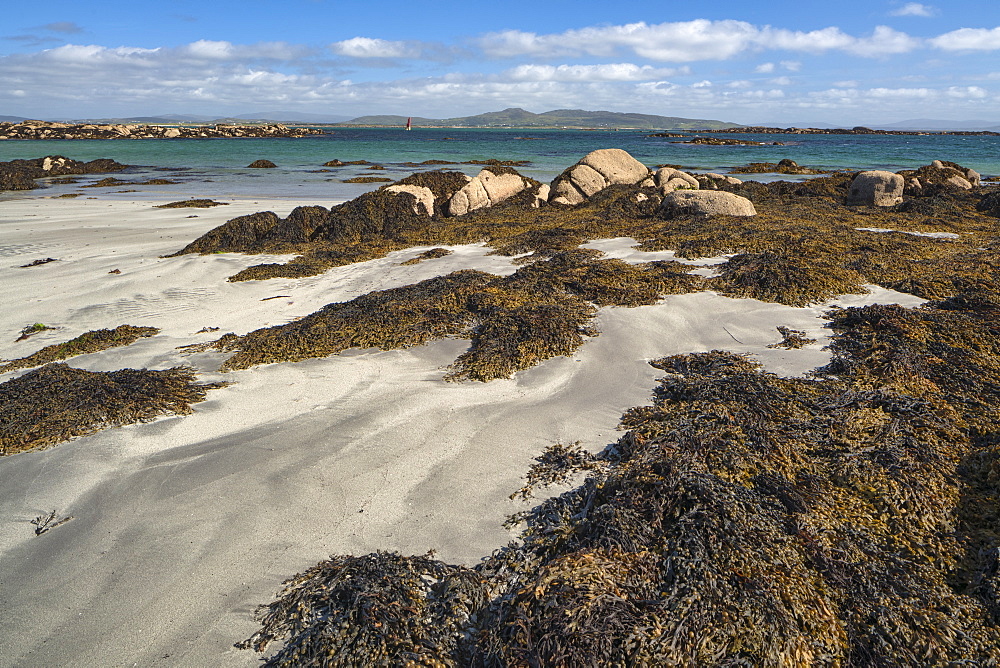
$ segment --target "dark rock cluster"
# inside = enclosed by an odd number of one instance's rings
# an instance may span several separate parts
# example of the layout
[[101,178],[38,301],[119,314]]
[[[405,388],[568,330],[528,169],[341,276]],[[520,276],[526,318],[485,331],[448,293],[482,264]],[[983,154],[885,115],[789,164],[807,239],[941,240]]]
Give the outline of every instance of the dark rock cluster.
[[30,190],[39,186],[34,182],[37,178],[71,175],[117,172],[124,170],[127,166],[110,159],[100,159],[83,162],[60,156],[48,156],[43,158],[29,159],[18,159],[7,162],[0,162],[0,190]]

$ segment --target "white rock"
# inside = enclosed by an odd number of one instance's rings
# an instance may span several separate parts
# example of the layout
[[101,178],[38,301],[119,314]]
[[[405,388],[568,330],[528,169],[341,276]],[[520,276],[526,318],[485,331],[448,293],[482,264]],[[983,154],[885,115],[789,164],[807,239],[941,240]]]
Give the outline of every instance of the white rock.
[[543,204],[548,202],[550,193],[550,186],[547,184],[541,184],[536,191],[535,198],[532,204],[532,208],[538,208]]
[[564,172],[553,181],[550,191],[550,202],[562,204],[577,205],[610,185],[619,184],[638,184],[649,177],[649,169],[622,149],[602,149],[590,152],[575,165]]
[[482,170],[477,176],[473,178],[449,200],[448,211],[449,215],[456,216],[463,215],[471,211],[495,205],[519,193],[527,187],[527,183],[522,176],[514,174],[496,174],[487,168]]
[[700,189],[699,181],[693,176],[685,172],[669,167],[663,167],[656,172],[655,179],[658,186],[663,193],[667,193],[679,189]]
[[435,199],[432,191],[426,187],[411,185],[394,185],[384,188],[388,192],[399,194],[403,193],[411,195],[415,198],[413,209],[414,213],[424,213],[429,216],[433,216]]
[[965,178],[956,175],[949,178],[944,182],[946,184],[959,189],[967,190],[972,189],[973,185]]

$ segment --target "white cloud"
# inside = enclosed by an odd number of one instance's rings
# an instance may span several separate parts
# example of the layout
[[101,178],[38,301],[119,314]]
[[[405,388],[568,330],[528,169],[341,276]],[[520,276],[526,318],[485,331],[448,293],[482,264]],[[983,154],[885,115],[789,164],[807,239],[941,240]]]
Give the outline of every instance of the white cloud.
[[861,84],[856,80],[844,80],[834,82],[833,85],[838,88],[856,88]]
[[385,59],[404,58],[415,58],[420,56],[420,48],[409,42],[397,41],[390,41],[376,38],[360,37],[336,42],[330,45],[332,51],[340,55],[358,58],[381,58]]
[[213,60],[226,60],[232,57],[233,53],[233,46],[230,42],[224,41],[199,40],[183,47],[181,51],[186,54],[197,58],[201,58]]
[[782,76],[769,80],[769,85],[782,86],[787,86],[792,84],[792,79],[786,76]]
[[792,72],[796,72],[800,71],[802,66],[801,62],[795,61],[785,60],[780,61],[780,65],[787,70]]
[[655,68],[649,65],[641,66],[629,63],[617,63],[613,64],[587,65],[562,65],[556,66],[532,64],[525,64],[506,71],[501,77],[516,81],[645,81],[689,72],[688,68]]
[[690,62],[700,60],[720,60],[729,58],[750,47],[758,32],[751,24],[735,20],[713,21],[701,19],[693,21],[655,24],[651,25],[641,22],[616,26],[592,27],[545,35],[514,30],[486,34],[478,40],[478,44],[489,57],[513,57],[520,56],[553,57],[564,55],[610,56],[623,49],[650,60],[669,62]]
[[759,73],[770,73],[774,72],[775,68],[775,64],[771,62],[767,62],[761,64],[754,68],[754,72]]
[[[731,20],[714,21],[699,19],[693,21],[650,24],[643,22],[612,26],[590,27],[549,34],[542,34],[513,30],[487,34],[478,39],[478,45],[488,57],[499,58],[529,57],[546,58],[590,55],[604,58],[626,51],[640,57],[659,62],[692,62],[702,60],[725,60],[746,52],[776,49],[817,53],[838,49],[867,58],[907,52],[919,47],[920,40],[885,26],[878,26],[869,37],[853,37],[835,26],[807,32],[756,26],[746,22]],[[791,64],[790,69],[800,66],[794,61],[783,61]]]
[[839,28],[831,27],[808,32],[794,31],[783,29],[772,29],[768,27],[762,31],[764,39],[773,48],[797,51],[820,52],[835,49],[847,49],[853,44],[854,38],[842,32]]
[[920,40],[886,26],[877,26],[870,37],[856,39],[853,44],[846,49],[854,54],[868,57],[907,53],[917,48],[920,44]]
[[933,7],[919,3],[914,2],[910,2],[899,8],[889,13],[893,16],[906,16],[931,17],[935,15],[936,11]]
[[988,93],[984,88],[977,86],[970,86],[966,87],[950,87],[945,92],[949,97],[963,99],[983,99],[987,97]]
[[930,44],[937,48],[948,51],[979,50],[1000,50],[1000,27],[991,29],[964,28],[943,34],[930,40]]

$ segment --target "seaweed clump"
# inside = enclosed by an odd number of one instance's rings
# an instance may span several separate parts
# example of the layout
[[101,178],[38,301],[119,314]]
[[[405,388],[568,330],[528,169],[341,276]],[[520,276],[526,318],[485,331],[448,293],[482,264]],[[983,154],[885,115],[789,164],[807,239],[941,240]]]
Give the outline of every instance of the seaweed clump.
[[[92,330],[66,342],[47,346],[29,356],[8,361],[0,366],[0,373],[37,366],[79,355],[97,352],[111,348],[129,345],[141,338],[155,336],[160,330],[154,327],[139,327],[128,325],[121,325],[112,330],[108,329]],[[36,332],[47,328],[43,325],[41,329],[33,328]]]
[[830,170],[822,170],[799,166],[796,162],[790,159],[783,159],[777,163],[756,162],[741,166],[735,167],[730,170],[731,173],[745,174],[762,173],[777,173],[795,175],[811,175],[832,173]]
[[35,180],[40,178],[70,175],[116,172],[125,170],[128,166],[105,158],[84,162],[78,161],[61,156],[48,156],[43,158],[29,159],[17,159],[6,162],[0,162],[0,190],[28,190],[40,187]]
[[92,434],[107,428],[148,421],[163,415],[192,413],[190,405],[204,400],[208,389],[220,388],[226,384],[196,384],[194,370],[180,367],[165,370],[123,369],[112,372],[92,372],[70,367],[63,363],[52,363],[0,384],[0,456],[51,446],[74,437]]
[[269,665],[286,667],[319,664],[333,668],[400,665],[423,666],[454,665],[464,645],[464,633],[473,611],[482,607],[488,597],[484,579],[472,569],[444,564],[429,557],[403,557],[394,553],[381,552],[360,557],[335,556],[286,581],[282,598],[261,610],[263,629],[237,646],[262,651],[273,641],[287,636],[292,639],[268,661]]
[[448,256],[453,254],[453,251],[445,248],[434,248],[423,252],[412,258],[400,263],[402,265],[413,265],[431,259],[435,259]]
[[156,205],[152,208],[209,208],[222,205],[226,205],[229,203],[214,201],[210,199],[187,199],[189,200],[177,201],[160,205]]
[[752,298],[764,301],[779,302],[793,306],[804,306],[824,301],[843,294],[852,293],[864,293],[863,278],[858,272],[841,266],[825,258],[794,254],[767,251],[759,253],[751,253],[736,255],[721,266],[718,276],[710,280],[723,294],[739,298]]
[[686,274],[684,267],[666,261],[633,266],[618,260],[599,260],[597,250],[575,250],[527,265],[510,276],[502,277],[467,269],[404,287],[370,293],[346,302],[333,304],[292,323],[253,331],[243,336],[227,335],[211,345],[219,351],[236,353],[223,364],[222,370],[236,370],[268,362],[291,361],[333,355],[349,348],[399,349],[447,337],[472,338],[470,349],[458,357],[446,379],[451,380],[473,379],[483,381],[504,378],[552,357],[571,354],[583,343],[586,336],[597,335],[591,324],[598,306],[635,306],[653,303],[666,294],[691,291],[702,279]]
[[[968,295],[916,309],[880,305],[831,311],[833,362],[815,378],[779,378],[745,356],[717,351],[668,357],[651,363],[666,374],[655,391],[653,405],[629,409],[621,423],[628,433],[603,454],[582,485],[511,519],[527,523],[519,540],[476,565],[451,616],[413,607],[401,621],[394,605],[362,607],[352,600],[298,596],[303,586],[318,594],[326,583],[346,580],[356,557],[336,557],[295,578],[261,618],[263,628],[250,641],[285,641],[282,652],[303,664],[369,643],[373,634],[406,642],[381,662],[403,664],[426,646],[435,648],[437,665],[804,666],[996,665],[1000,660],[1000,613],[997,522],[1000,493],[1000,433],[996,428],[1000,399],[1000,315],[996,299]],[[360,583],[371,596],[395,586],[409,586],[414,597],[427,589],[409,575],[396,576],[402,560],[411,572],[431,569],[424,558],[394,556]],[[347,618],[335,646],[313,629]],[[561,457],[569,467],[588,458]],[[408,640],[433,635],[432,644]],[[485,592],[482,606],[469,605]]]

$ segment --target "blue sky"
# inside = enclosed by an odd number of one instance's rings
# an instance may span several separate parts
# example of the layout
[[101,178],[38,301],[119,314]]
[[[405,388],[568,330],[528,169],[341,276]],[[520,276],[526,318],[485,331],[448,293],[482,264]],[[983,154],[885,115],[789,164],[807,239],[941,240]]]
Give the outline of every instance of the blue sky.
[[511,0],[503,3],[336,0],[232,0],[156,2],[106,0],[99,4],[49,0],[22,12],[7,12],[0,33],[0,115],[71,118],[184,113],[216,116],[274,110],[345,116],[380,113],[446,118],[517,106],[536,112],[562,108],[623,111],[756,123],[826,122],[846,125],[890,123],[915,118],[1000,121],[1000,0],[969,0],[959,3],[876,0],[667,3]]

